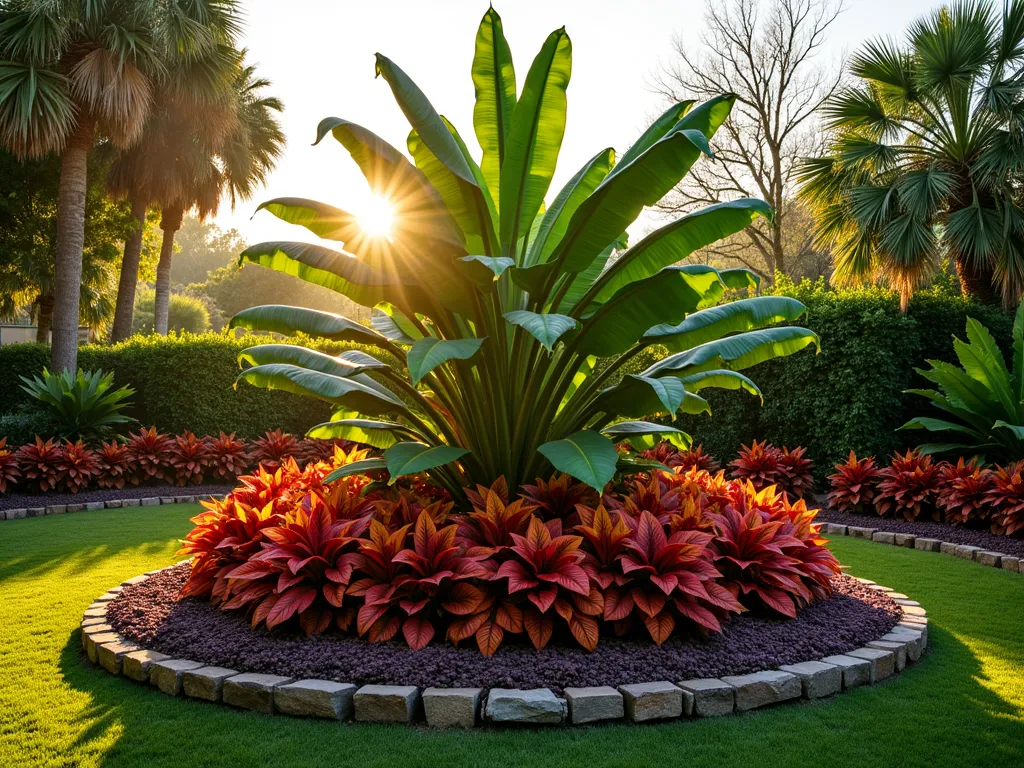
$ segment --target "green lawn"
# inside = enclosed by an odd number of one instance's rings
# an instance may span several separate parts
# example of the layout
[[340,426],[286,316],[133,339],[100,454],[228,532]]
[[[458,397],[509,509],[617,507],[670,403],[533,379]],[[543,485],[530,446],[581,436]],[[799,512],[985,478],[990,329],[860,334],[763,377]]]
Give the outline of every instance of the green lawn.
[[893,548],[845,538],[835,542],[836,554],[857,573],[911,594],[929,610],[931,653],[899,678],[828,701],[793,705],[717,720],[656,725],[513,731],[438,732],[400,727],[362,726],[273,718],[165,696],[93,668],[81,657],[78,624],[83,610],[103,590],[127,578],[176,561],[177,539],[185,534],[194,505],[148,509],[115,510],[0,523],[0,766],[162,766],[211,765],[324,766],[375,765],[403,768],[432,765],[555,765],[838,766],[1022,766],[1024,751],[1024,577],[933,554]]

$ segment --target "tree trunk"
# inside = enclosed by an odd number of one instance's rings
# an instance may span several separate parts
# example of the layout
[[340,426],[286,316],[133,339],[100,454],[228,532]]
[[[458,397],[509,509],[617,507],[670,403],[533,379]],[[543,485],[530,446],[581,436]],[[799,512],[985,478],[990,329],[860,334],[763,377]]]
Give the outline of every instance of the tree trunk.
[[51,349],[51,370],[56,373],[65,370],[74,371],[77,366],[79,311],[84,240],[84,213],[87,184],[87,166],[88,154],[94,142],[94,119],[81,115],[74,133],[69,139],[61,159],[57,209],[54,279],[53,339]]
[[118,342],[126,339],[132,334],[133,314],[147,207],[146,203],[140,196],[132,199],[131,210],[137,226],[125,241],[118,290],[115,314],[111,332],[111,342]]
[[36,343],[49,344],[50,340],[49,338],[54,307],[55,301],[53,293],[48,293],[38,298],[38,309]]
[[998,302],[993,286],[993,272],[991,268],[979,267],[964,256],[958,254],[955,258],[955,266],[963,294],[984,303],[991,304]]
[[154,305],[154,326],[155,332],[161,335],[167,335],[169,323],[169,309],[170,279],[175,232],[180,228],[183,214],[181,206],[173,206],[163,210],[160,225],[163,232],[160,257],[157,268]]

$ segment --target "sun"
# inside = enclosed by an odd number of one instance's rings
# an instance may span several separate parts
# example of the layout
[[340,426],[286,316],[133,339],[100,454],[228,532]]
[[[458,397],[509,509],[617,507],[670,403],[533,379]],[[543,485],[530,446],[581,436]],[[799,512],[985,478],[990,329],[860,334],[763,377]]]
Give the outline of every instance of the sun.
[[386,199],[375,194],[366,199],[357,214],[360,225],[367,235],[371,237],[390,237],[394,223],[394,211],[390,202]]

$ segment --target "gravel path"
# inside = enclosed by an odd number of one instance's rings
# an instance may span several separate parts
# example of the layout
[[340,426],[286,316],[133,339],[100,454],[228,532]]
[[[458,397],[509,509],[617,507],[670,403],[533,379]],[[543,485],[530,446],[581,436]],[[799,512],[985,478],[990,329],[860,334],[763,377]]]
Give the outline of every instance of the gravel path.
[[910,522],[900,519],[885,518],[875,515],[841,512],[823,507],[814,521],[870,528],[888,532],[911,534],[923,538],[931,538],[955,543],[975,546],[1013,556],[1024,557],[1024,539],[998,535],[985,530],[978,530],[949,525],[944,523],[925,521]]
[[164,484],[151,486],[127,486],[122,489],[108,489],[85,491],[76,494],[66,493],[27,494],[13,493],[0,495],[0,510],[40,507],[122,499],[129,499],[166,496],[189,495],[205,498],[211,495],[224,496],[233,489],[236,485],[207,484],[181,487]]
[[564,687],[609,685],[742,674],[849,651],[888,632],[898,621],[902,611],[891,599],[844,575],[836,576],[834,598],[810,605],[793,620],[774,620],[744,616],[727,622],[723,632],[706,640],[673,638],[658,648],[645,638],[636,640],[603,638],[594,654],[575,647],[552,645],[539,653],[526,644],[506,642],[493,657],[483,657],[475,646],[455,648],[437,643],[415,652],[402,643],[373,643],[337,635],[313,637],[251,629],[249,619],[241,612],[223,612],[204,600],[188,599],[178,602],[175,597],[188,576],[187,564],[157,574],[142,584],[126,588],[108,607],[108,622],[120,633],[162,653],[247,672],[266,672],[300,678],[328,679],[343,682],[452,687],[548,687],[560,692]]

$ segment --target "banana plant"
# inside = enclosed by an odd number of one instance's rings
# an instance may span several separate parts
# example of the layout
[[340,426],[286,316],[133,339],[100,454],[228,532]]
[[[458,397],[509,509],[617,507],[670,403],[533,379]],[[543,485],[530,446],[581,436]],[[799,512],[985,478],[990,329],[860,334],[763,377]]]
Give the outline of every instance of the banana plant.
[[[773,213],[764,201],[743,198],[684,215],[627,247],[626,228],[684,178],[701,156],[711,156],[711,139],[730,113],[735,97],[727,93],[705,102],[672,104],[617,160],[611,148],[595,153],[547,203],[565,127],[573,48],[564,27],[549,34],[519,87],[500,17],[492,8],[484,15],[477,34],[471,75],[476,94],[473,126],[483,154],[478,163],[458,132],[396,63],[378,53],[375,66],[411,125],[405,154],[363,126],[332,116],[318,124],[316,143],[332,135],[356,161],[373,193],[386,199],[393,211],[393,228],[386,237],[365,232],[354,213],[311,200],[279,197],[259,206],[283,220],[344,245],[342,251],[302,242],[264,242],[245,249],[240,258],[330,288],[375,311],[371,328],[336,315],[293,306],[263,306],[242,311],[231,320],[232,327],[355,342],[363,348],[334,357],[291,345],[267,344],[245,350],[241,382],[317,397],[334,405],[333,421],[313,427],[310,436],[356,440],[383,449],[383,455],[339,469],[334,476],[386,469],[394,477],[423,472],[461,499],[463,487],[504,476],[512,488],[554,468],[600,490],[631,462],[617,454],[615,441],[649,442],[659,435],[685,445],[690,437],[652,419],[711,410],[699,391],[710,386],[761,393],[741,370],[819,343],[815,334],[801,327],[769,327],[802,316],[806,307],[789,297],[764,296],[722,303],[726,291],[756,288],[752,273],[683,263],[692,253]],[[640,352],[658,344],[669,354],[639,373],[622,373]],[[405,376],[383,362],[380,353],[398,360]]]
[[940,389],[909,389],[907,393],[923,396],[942,412],[941,417],[922,416],[910,420],[900,429],[917,429],[946,434],[947,441],[921,445],[920,451],[928,454],[973,455],[1005,463],[1018,461],[1024,458],[1024,301],[1018,306],[1012,332],[1012,367],[1008,369],[1003,355],[988,329],[974,318],[968,318],[966,325],[967,342],[954,337],[954,350],[962,367],[941,361],[929,360],[930,369],[914,369]]

